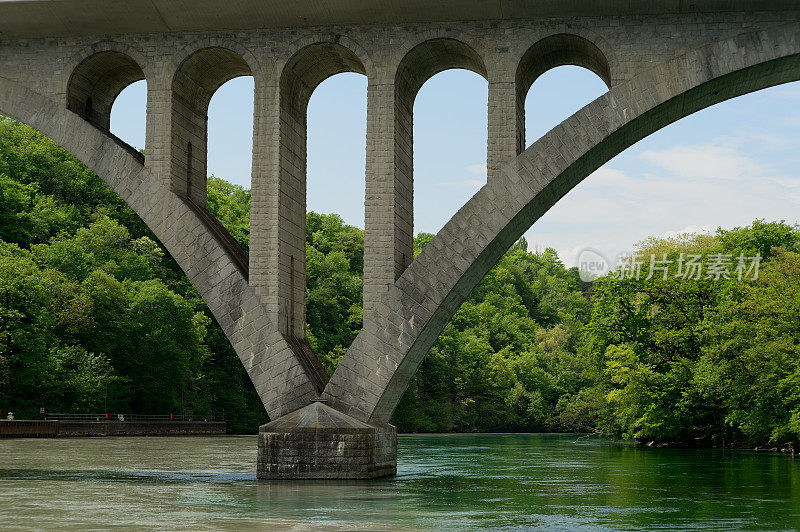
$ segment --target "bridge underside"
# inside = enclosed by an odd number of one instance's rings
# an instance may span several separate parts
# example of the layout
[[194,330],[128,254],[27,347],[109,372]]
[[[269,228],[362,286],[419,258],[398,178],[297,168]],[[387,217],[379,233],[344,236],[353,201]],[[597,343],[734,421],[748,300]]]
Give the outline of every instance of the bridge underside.
[[[453,23],[377,24],[230,32],[134,33],[126,29],[111,37],[84,37],[81,29],[59,39],[38,38],[15,19],[17,39],[0,41],[0,112],[33,126],[66,148],[109,183],[149,226],[194,283],[233,345],[272,419],[259,433],[259,478],[372,478],[396,471],[396,432],[387,422],[427,351],[468,294],[515,240],[566,193],[597,168],[629,146],[663,126],[717,102],[800,77],[800,12],[758,2],[757,13],[744,1],[735,12],[708,12],[711,2],[698,2],[707,12],[690,14],[678,11],[528,20],[495,20]],[[330,75],[350,71],[368,76],[363,328],[332,376],[326,375],[305,336],[306,107],[315,87]],[[448,68],[465,68],[483,75],[489,82],[487,163],[488,180],[413,261],[413,105],[418,89],[433,75]],[[207,112],[211,95],[227,80],[244,74],[255,77],[255,101],[250,254],[246,254],[205,208]],[[610,90],[524,150],[524,97],[537,77],[552,67],[574,64],[598,73]],[[146,158],[109,134],[110,110],[116,95],[128,84],[143,78],[148,84]],[[62,9],[72,2],[13,2],[0,5],[3,9]]]

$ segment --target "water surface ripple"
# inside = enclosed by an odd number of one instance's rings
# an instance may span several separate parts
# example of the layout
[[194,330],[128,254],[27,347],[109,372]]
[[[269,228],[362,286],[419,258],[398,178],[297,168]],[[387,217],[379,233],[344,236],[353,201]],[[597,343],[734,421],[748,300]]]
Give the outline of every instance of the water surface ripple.
[[406,435],[399,438],[398,476],[378,481],[259,481],[255,478],[256,436],[0,440],[0,528],[7,530],[114,528],[202,530],[256,528],[275,530],[338,529],[399,530],[537,529],[560,530],[671,530],[682,529],[725,530],[794,530],[800,528],[800,462],[788,456],[735,451],[651,449],[599,440],[576,440],[573,436],[528,434],[524,435]]

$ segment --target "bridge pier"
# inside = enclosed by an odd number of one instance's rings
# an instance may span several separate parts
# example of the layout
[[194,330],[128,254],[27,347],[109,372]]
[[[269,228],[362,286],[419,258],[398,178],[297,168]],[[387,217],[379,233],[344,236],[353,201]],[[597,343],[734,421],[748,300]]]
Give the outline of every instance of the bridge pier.
[[261,479],[366,479],[388,476],[396,474],[397,450],[396,428],[390,424],[373,425],[365,423],[338,411],[318,400],[307,406],[292,412],[260,427],[258,444],[257,477]]

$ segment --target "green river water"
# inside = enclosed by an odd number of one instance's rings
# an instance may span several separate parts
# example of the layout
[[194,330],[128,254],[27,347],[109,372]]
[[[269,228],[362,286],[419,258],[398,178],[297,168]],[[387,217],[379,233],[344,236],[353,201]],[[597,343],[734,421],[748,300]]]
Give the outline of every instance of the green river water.
[[256,436],[0,440],[0,530],[113,528],[202,530],[215,529],[305,530],[309,529],[388,530],[542,529],[551,530],[794,530],[800,528],[800,459],[791,456],[737,451],[652,449],[598,440],[575,441],[574,435],[405,435],[399,437],[398,476],[376,481],[307,482],[292,481],[268,482],[255,479]]

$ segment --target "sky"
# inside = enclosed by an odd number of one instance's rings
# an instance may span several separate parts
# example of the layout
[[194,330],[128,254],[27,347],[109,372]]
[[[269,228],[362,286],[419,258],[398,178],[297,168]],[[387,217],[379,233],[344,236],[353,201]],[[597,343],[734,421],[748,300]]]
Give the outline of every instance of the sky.
[[[761,91],[722,103],[685,118],[657,132],[618,155],[572,190],[525,233],[530,250],[555,248],[566,266],[574,266],[582,249],[593,248],[609,258],[632,249],[636,243],[650,236],[670,236],[687,232],[706,232],[750,224],[756,218],[800,223],[800,82]],[[486,181],[487,102],[488,84],[482,76],[463,70],[449,70],[432,77],[421,89],[414,106],[414,202],[415,232],[435,233]],[[322,83],[312,95],[308,111],[308,210],[340,214],[346,222],[363,228],[367,81],[362,74],[335,75]],[[231,79],[213,96],[209,111],[209,173],[250,188],[253,96],[252,77]],[[561,66],[546,73],[533,84],[526,101],[526,146],[608,89],[596,75],[579,67]],[[145,82],[138,82],[123,91],[113,106],[111,121],[112,131],[137,148],[144,145]]]

